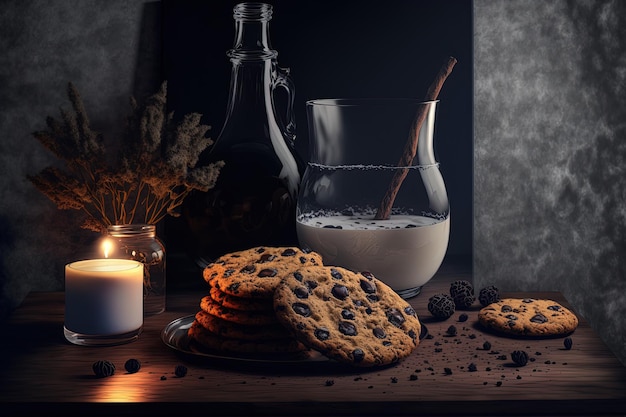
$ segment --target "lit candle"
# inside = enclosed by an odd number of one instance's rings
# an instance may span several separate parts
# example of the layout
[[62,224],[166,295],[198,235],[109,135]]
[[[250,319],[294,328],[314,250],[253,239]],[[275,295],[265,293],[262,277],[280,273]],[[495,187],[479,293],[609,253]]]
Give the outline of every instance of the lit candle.
[[118,259],[95,259],[73,262],[65,266],[65,336],[70,342],[85,345],[101,345],[125,343],[136,339],[143,325],[143,265],[137,261]]

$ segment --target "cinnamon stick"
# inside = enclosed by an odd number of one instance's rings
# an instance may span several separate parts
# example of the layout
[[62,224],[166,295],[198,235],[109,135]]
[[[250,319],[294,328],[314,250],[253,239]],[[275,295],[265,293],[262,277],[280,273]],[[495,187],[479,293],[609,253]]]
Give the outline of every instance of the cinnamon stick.
[[[409,137],[397,166],[400,167],[409,167],[416,155],[420,129],[426,117],[429,106],[428,105],[419,106]],[[401,185],[408,173],[408,168],[396,170],[396,171],[388,188],[376,212],[375,219],[380,220],[389,219],[393,203]],[[454,57],[449,57],[440,69],[432,83],[430,85],[424,98],[424,101],[432,101],[436,100],[446,79],[450,74],[457,61]]]

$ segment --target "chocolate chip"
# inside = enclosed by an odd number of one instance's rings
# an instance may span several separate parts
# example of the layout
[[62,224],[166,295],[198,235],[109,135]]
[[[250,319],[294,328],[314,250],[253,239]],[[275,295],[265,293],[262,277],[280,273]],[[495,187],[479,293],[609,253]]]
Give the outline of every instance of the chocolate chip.
[[405,314],[416,317],[417,315],[414,309],[410,306],[406,306],[404,310]]
[[373,331],[374,336],[380,339],[384,339],[386,336],[386,335],[385,331],[381,328],[374,328]]
[[333,268],[331,268],[331,273],[330,271],[332,278],[339,280],[341,280],[343,279],[343,275],[337,270]]
[[307,287],[311,290],[315,289],[318,285],[318,283],[314,281],[309,281],[311,280],[307,281],[306,282]]
[[555,311],[559,311],[561,308],[561,306],[555,305],[550,305],[552,306],[548,306],[547,309]]
[[342,321],[341,323],[340,321],[338,328],[341,333],[347,336],[356,336],[357,334],[357,330],[353,323]]
[[365,355],[362,349],[358,348],[357,348],[352,351],[353,362],[355,363],[359,363],[363,361]]
[[524,351],[518,350],[511,352],[511,358],[515,364],[521,366],[525,366],[528,362],[529,357],[527,353]]
[[299,260],[301,264],[305,264],[307,260],[307,258],[303,256],[299,257]]
[[571,337],[566,337],[563,342],[566,350],[570,350],[571,349],[573,345],[573,341]]
[[184,365],[180,364],[175,367],[175,375],[180,378],[182,378],[186,376],[188,371],[188,368]]
[[513,314],[509,314],[505,316],[507,319],[512,320],[516,320],[519,318]]
[[341,314],[344,319],[349,320],[353,320],[355,319],[355,315],[352,311],[347,309],[343,309]]
[[293,311],[298,314],[305,317],[309,317],[311,315],[311,311],[308,305],[307,305],[303,303],[293,303],[292,306]]
[[327,329],[323,328],[317,328],[319,329],[315,329],[314,334],[317,339],[321,341],[325,341],[326,340],[330,337],[330,333]]
[[360,286],[363,291],[368,294],[371,294],[376,292],[376,287],[374,283],[366,280],[361,279],[360,282]]
[[534,300],[530,298],[526,298],[522,300],[524,303],[533,303]]
[[303,282],[303,275],[299,272],[297,271],[293,273],[294,278],[300,282]]
[[406,319],[404,317],[401,311],[395,308],[394,308],[387,310],[387,318],[391,324],[392,324],[397,327],[401,327],[404,323]]
[[258,263],[264,263],[273,261],[276,257],[275,255],[267,253],[264,253],[259,259]]
[[245,266],[239,271],[243,273],[250,274],[255,272],[256,268],[254,265],[250,264]]
[[281,256],[285,256],[285,257],[289,256],[293,256],[296,255],[297,252],[293,249],[291,248],[286,248],[281,254]]
[[304,299],[308,298],[309,294],[309,292],[308,288],[302,287],[298,287],[294,289],[294,293],[298,299]]
[[446,334],[450,336],[454,336],[457,334],[457,330],[456,326],[452,325],[450,325],[446,331]]
[[373,302],[375,302],[379,301],[379,297],[377,295],[373,294],[369,294],[365,297],[369,300]]
[[331,291],[332,292],[333,296],[340,300],[344,300],[348,297],[349,293],[347,287],[344,286],[339,284],[335,284]]
[[226,271],[225,269],[223,276],[226,277],[226,278],[231,276],[235,271],[234,269],[227,269]]
[[362,271],[361,274],[363,276],[369,280],[373,280],[374,279],[374,275],[371,272],[367,271]]
[[508,305],[503,305],[501,308],[501,312],[503,312],[504,313],[513,311],[512,307]]
[[411,338],[412,339],[415,341],[417,338],[418,337],[414,330],[409,330],[408,334]]
[[548,322],[548,318],[546,317],[542,314],[535,314],[530,320],[531,322],[536,323],[544,323]]
[[278,271],[274,268],[267,268],[262,270],[256,275],[261,278],[269,277],[273,277],[277,275]]

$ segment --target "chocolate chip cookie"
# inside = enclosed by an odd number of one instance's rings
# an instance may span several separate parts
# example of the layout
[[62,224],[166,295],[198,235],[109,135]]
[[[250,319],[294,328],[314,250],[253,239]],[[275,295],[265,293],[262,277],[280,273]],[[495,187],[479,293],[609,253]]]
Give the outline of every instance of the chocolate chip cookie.
[[237,297],[223,292],[217,288],[211,286],[210,293],[210,297],[216,302],[222,306],[231,309],[243,311],[273,311],[273,306],[272,299],[254,298]]
[[421,326],[416,314],[412,307],[389,287],[367,272],[356,273],[340,267],[322,266],[302,267],[285,277],[274,293],[274,310],[279,321],[293,333],[295,337],[305,345],[337,361],[363,367],[385,365],[396,362],[408,356],[418,346]]
[[322,265],[322,257],[318,253],[301,249],[296,247],[256,247],[247,250],[229,253],[220,257],[206,267],[203,272],[204,279],[212,286],[227,294],[239,297],[250,298],[272,298],[274,290],[283,277],[303,266]]
[[253,340],[231,339],[216,335],[206,329],[195,319],[187,332],[188,336],[200,346],[214,352],[223,354],[234,353],[256,354],[260,353],[267,354],[277,354],[303,352],[307,350],[305,346],[293,338],[255,341]]
[[211,296],[204,296],[200,302],[200,307],[202,311],[230,322],[247,325],[260,325],[277,324],[278,322],[273,310],[265,311],[245,311],[228,308],[221,305],[211,298]]
[[199,323],[207,330],[217,336],[225,338],[253,341],[266,341],[286,339],[291,337],[290,333],[282,326],[278,323],[266,325],[247,325],[225,320],[207,313],[202,310],[195,314],[195,320]]
[[490,304],[479,311],[478,318],[480,323],[487,328],[506,334],[518,336],[559,336],[573,332],[578,325],[578,317],[568,309],[553,300],[526,298],[506,298]]

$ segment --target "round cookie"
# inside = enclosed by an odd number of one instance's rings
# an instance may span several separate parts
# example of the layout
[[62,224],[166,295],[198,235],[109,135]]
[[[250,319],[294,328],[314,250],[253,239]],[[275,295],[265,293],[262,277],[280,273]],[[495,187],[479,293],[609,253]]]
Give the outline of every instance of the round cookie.
[[243,311],[273,311],[272,299],[259,299],[238,297],[227,294],[215,287],[211,287],[210,291],[210,295],[212,299],[222,306],[231,309]]
[[203,273],[204,279],[212,286],[227,294],[245,298],[272,298],[274,290],[283,277],[303,266],[319,265],[323,264],[321,255],[295,247],[256,247],[247,250],[229,253],[220,257],[206,267]]
[[280,339],[286,339],[291,337],[290,333],[280,324],[266,325],[246,325],[224,320],[200,310],[195,316],[195,320],[199,323],[207,330],[217,336],[233,339],[256,341],[268,341]]
[[269,354],[278,354],[302,352],[306,351],[306,347],[293,338],[281,339],[277,339],[270,341],[253,341],[224,338],[213,334],[203,327],[198,321],[194,321],[188,330],[187,335],[198,344],[204,348],[222,353]]
[[367,272],[357,273],[340,267],[318,266],[302,268],[286,277],[276,289],[274,296],[274,307],[278,320],[293,333],[295,337],[305,345],[337,361],[363,367],[385,365],[396,362],[410,354],[419,343],[421,325],[413,308],[388,286]]
[[205,296],[201,299],[200,306],[201,310],[202,310],[209,314],[230,322],[246,325],[259,325],[278,324],[277,318],[272,310],[268,311],[244,311],[227,308],[220,305],[209,296]]
[[578,319],[575,314],[555,301],[546,299],[520,298],[505,298],[480,309],[478,316],[479,322],[485,327],[504,334],[519,336],[559,336],[573,332],[578,325]]

